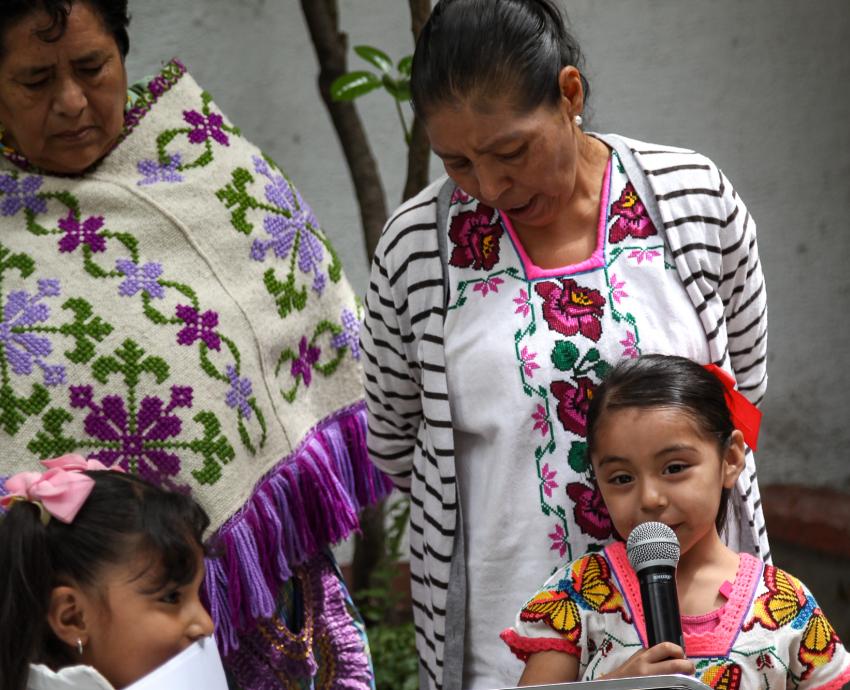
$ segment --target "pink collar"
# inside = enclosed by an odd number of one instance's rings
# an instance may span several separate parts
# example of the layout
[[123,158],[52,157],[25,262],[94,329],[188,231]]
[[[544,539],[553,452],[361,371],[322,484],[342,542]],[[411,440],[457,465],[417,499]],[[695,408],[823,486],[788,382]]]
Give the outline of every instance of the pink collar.
[[[716,626],[712,630],[701,632],[684,632],[687,657],[727,657],[743,625],[762,572],[764,564],[758,559],[748,553],[741,553],[737,573],[728,595],[726,604],[718,611],[719,619]],[[633,622],[645,647],[647,640],[638,579],[628,560],[624,542],[615,542],[606,547],[605,554],[610,563],[619,587],[631,611]]]

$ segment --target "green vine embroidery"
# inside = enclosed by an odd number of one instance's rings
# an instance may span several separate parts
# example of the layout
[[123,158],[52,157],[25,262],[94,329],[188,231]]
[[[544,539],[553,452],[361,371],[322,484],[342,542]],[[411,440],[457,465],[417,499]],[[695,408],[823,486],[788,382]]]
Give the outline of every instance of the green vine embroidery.
[[300,340],[298,353],[290,348],[284,349],[279,356],[274,375],[279,376],[281,368],[289,362],[290,373],[295,382],[288,390],[281,389],[281,395],[287,402],[292,403],[295,399],[302,382],[305,387],[309,387],[312,381],[312,372],[315,371],[325,377],[329,377],[335,372],[348,350],[347,346],[334,347],[332,341],[326,345],[325,350],[336,349],[336,354],[321,362],[322,349],[318,344],[321,339],[332,340],[343,333],[343,328],[338,325],[326,320],[322,320],[317,325],[312,336],[309,341],[305,335]]

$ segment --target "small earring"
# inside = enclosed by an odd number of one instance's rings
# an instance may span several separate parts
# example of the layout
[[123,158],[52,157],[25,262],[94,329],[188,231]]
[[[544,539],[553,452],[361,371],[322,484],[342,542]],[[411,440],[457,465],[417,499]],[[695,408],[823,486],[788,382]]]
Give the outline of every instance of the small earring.
[[573,119],[574,124],[578,127],[580,128],[582,126],[583,122],[583,118],[579,115],[575,115]]
[[78,654],[78,655],[82,657],[83,653],[83,643],[81,639],[82,638],[78,638],[76,642],[76,650]]

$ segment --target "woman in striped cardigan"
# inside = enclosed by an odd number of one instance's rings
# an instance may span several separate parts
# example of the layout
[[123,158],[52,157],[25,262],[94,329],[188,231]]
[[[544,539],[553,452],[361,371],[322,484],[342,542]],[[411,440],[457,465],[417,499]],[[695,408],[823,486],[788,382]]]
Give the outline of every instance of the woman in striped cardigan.
[[[757,404],[766,390],[766,298],[752,218],[724,174],[699,153],[583,131],[581,117],[588,91],[577,46],[551,0],[439,0],[420,35],[412,66],[413,103],[448,174],[405,203],[387,223],[373,262],[363,335],[371,457],[411,497],[410,548],[412,588],[422,687],[450,689],[511,686],[522,669],[500,646],[498,634],[543,574],[617,536],[586,465],[585,415],[594,387],[617,360],[651,352],[676,354],[721,366],[735,376],[739,389]],[[770,559],[752,453],[747,451],[747,467],[736,486],[725,537],[731,547]]]

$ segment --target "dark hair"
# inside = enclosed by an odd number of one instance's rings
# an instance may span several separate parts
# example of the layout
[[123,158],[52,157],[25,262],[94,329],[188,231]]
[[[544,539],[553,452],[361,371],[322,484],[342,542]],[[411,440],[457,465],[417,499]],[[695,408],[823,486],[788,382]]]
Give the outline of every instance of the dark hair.
[[162,587],[170,582],[182,587],[197,575],[197,548],[203,551],[202,536],[210,522],[203,509],[189,496],[164,490],[132,475],[109,471],[85,472],[95,483],[90,495],[70,525],[53,518],[44,526],[37,505],[22,501],[14,503],[0,522],[0,686],[5,690],[25,690],[29,663],[44,663],[55,668],[74,663],[70,648],[55,636],[47,620],[51,592],[54,587],[65,584],[96,588],[103,566],[122,563],[139,554],[152,557],[150,565]]
[[1,0],[0,5],[0,59],[5,55],[5,39],[7,31],[16,23],[39,11],[46,13],[49,19],[47,24],[36,32],[36,37],[45,42],[55,42],[63,36],[66,29],[68,16],[74,3],[83,3],[89,6],[102,20],[106,29],[114,38],[122,58],[126,58],[129,51],[129,38],[127,30],[130,20],[127,9],[128,0]]
[[[721,452],[725,451],[735,428],[727,405],[724,386],[717,377],[702,366],[686,358],[670,355],[645,355],[635,359],[623,360],[612,369],[594,393],[587,414],[587,433],[588,455],[592,457],[598,425],[606,412],[630,407],[653,408],[676,408],[689,415],[703,432],[716,438]],[[715,522],[718,532],[722,532],[726,521],[729,490],[724,488]]]
[[[412,63],[411,92],[413,106],[418,115],[425,117],[436,106],[470,96],[480,96],[488,93],[505,94],[513,98],[515,107],[522,112],[528,112],[543,104],[554,105],[560,100],[559,74],[563,67],[571,65],[583,70],[583,59],[579,45],[568,31],[562,14],[552,0],[439,0],[418,37]],[[585,103],[589,94],[589,85],[582,72]]]

